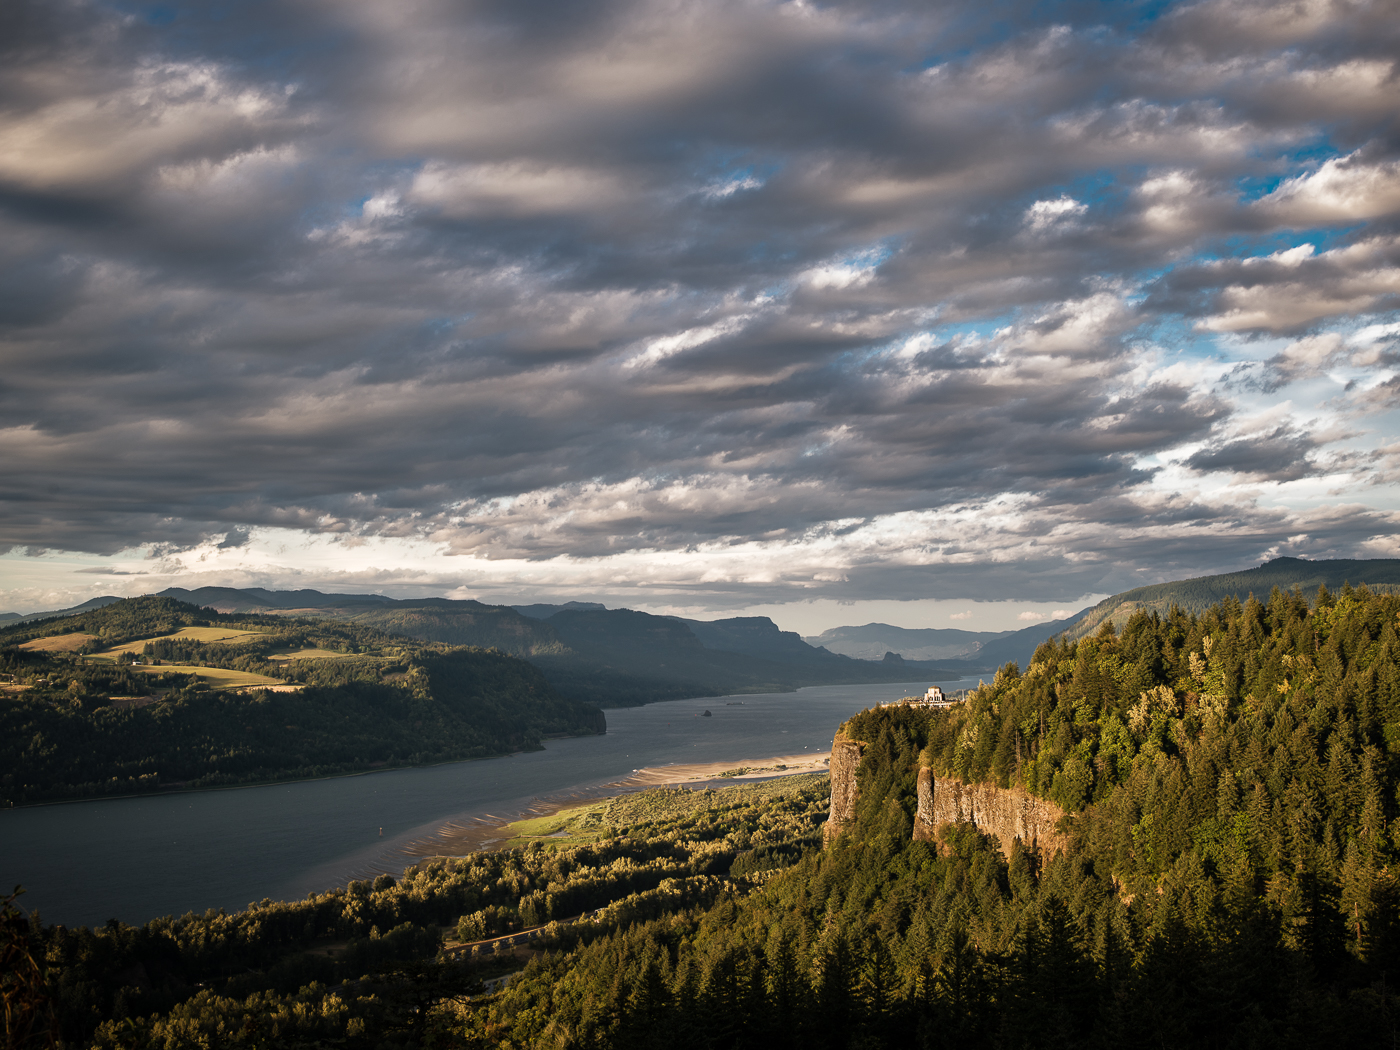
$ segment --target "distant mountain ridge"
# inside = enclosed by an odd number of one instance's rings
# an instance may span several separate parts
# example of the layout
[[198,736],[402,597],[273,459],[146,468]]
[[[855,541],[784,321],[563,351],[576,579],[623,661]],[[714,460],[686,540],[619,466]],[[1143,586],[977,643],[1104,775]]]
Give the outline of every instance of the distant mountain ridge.
[[977,653],[988,643],[1015,633],[1010,631],[990,632],[928,628],[919,629],[903,628],[881,623],[869,623],[861,626],[843,626],[803,639],[810,645],[823,647],[832,652],[860,659],[880,660],[886,651],[893,651],[910,660],[975,659]]
[[962,667],[965,674],[994,669],[1013,661],[1026,668],[1036,648],[1043,642],[1062,633],[1072,641],[1098,631],[1106,620],[1120,630],[1134,612],[1144,609],[1166,615],[1174,604],[1197,615],[1231,595],[1243,602],[1252,594],[1264,602],[1275,587],[1285,591],[1298,587],[1310,598],[1322,584],[1335,592],[1348,583],[1359,588],[1363,584],[1380,593],[1400,592],[1400,559],[1308,561],[1304,559],[1281,557],[1249,570],[1144,586],[1116,594],[1067,618],[1036,624],[1015,632],[973,632],[950,629],[907,629],[879,623],[839,627],[806,639],[809,644],[819,643],[839,653],[877,661],[887,651],[901,655],[905,660],[966,645],[964,654],[953,659],[943,656],[934,657],[947,667]]
[[[419,640],[497,649],[537,663],[560,692],[608,707],[733,692],[780,691],[806,686],[982,674],[1015,660],[1024,669],[1041,642],[1063,633],[1072,640],[1096,632],[1107,619],[1119,629],[1138,608],[1165,614],[1173,604],[1198,614],[1226,597],[1266,599],[1274,587],[1314,593],[1320,584],[1337,591],[1346,583],[1387,593],[1400,589],[1400,559],[1312,561],[1279,557],[1253,569],[1140,587],[1117,594],[1068,618],[1036,624],[1014,632],[979,632],[937,628],[911,629],[876,623],[835,628],[806,639],[781,629],[765,616],[705,621],[613,609],[591,602],[502,606],[443,598],[397,599],[375,594],[329,594],[313,590],[276,591],[259,588],[169,588],[159,594],[223,612],[272,613],[334,618]],[[24,615],[0,613],[0,626],[96,609],[121,599],[105,595],[70,609]],[[898,654],[900,660],[883,660],[886,653]]]
[[246,588],[204,587],[191,590],[173,587],[159,592],[157,596],[172,598],[225,613],[246,612],[282,611],[294,609],[315,609],[352,603],[391,603],[395,600],[382,595],[372,594],[329,594],[310,589],[286,591],[274,591],[261,588]]
[[1297,587],[1310,599],[1321,585],[1335,592],[1347,584],[1357,588],[1364,585],[1379,593],[1395,593],[1400,590],[1400,559],[1310,561],[1296,558],[1280,557],[1249,570],[1139,587],[1110,597],[1076,617],[1065,632],[1070,641],[1094,633],[1107,621],[1112,621],[1116,629],[1121,629],[1134,612],[1143,609],[1165,615],[1174,604],[1189,612],[1198,614],[1230,596],[1244,602],[1251,595],[1265,603],[1275,586],[1284,592]]
[[703,621],[656,615],[584,602],[507,606],[443,598],[397,599],[371,594],[327,594],[312,590],[285,591],[208,587],[195,589],[169,588],[158,595],[225,613],[271,614],[336,620],[420,641],[497,649],[535,664],[562,696],[600,706],[628,706],[660,700],[739,693],[790,691],[805,686],[956,677],[981,668],[964,663],[885,663],[857,660],[806,644],[796,633],[783,631],[765,616]]
[[73,615],[98,609],[115,602],[122,600],[119,596],[99,596],[67,609],[43,611],[28,614],[8,613],[0,614],[0,626],[5,626],[54,617]]

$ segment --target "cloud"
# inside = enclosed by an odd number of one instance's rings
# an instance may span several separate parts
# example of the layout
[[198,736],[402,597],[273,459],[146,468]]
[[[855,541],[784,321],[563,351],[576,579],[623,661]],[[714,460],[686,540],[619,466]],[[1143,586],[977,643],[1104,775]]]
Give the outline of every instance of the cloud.
[[1042,613],[1031,611],[1022,611],[1017,618],[1019,621],[1032,622],[1037,622],[1046,619],[1046,615]]
[[1312,473],[1315,468],[1307,457],[1317,446],[1308,433],[1298,433],[1285,424],[1265,432],[1211,446],[1196,452],[1186,460],[1186,465],[1199,472],[1223,472],[1252,479],[1264,479],[1276,481],[1294,480]]
[[[1388,549],[1396,311],[1400,298],[1396,148],[1374,129],[1392,109],[1396,28],[1372,6],[1206,2],[1143,19],[1132,9],[766,3],[600,0],[580,5],[293,3],[232,8],[217,24],[179,8],[178,33],[99,5],[29,5],[13,32],[0,33],[0,354],[0,546],[93,553],[160,549],[162,565],[267,582],[304,580],[295,560],[323,550],[381,586],[393,571],[425,588],[610,588],[621,596],[668,591],[723,605],[754,595],[1000,594],[1063,603],[1162,573],[1242,566],[1270,551],[1355,553]],[[1280,511],[1278,490],[1341,485]]]
[[1343,157],[1328,159],[1314,172],[1286,180],[1276,189],[1256,203],[1255,207],[1277,225],[1295,227],[1341,224],[1378,218],[1400,211],[1400,160],[1369,164],[1359,150]]
[[970,610],[958,613],[950,614],[949,619],[954,621],[973,619],[974,613]]

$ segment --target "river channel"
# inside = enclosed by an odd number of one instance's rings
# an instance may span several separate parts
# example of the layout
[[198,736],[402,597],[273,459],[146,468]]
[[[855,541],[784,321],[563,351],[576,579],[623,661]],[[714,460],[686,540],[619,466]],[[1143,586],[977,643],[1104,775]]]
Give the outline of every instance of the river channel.
[[[405,852],[449,824],[458,826],[490,816],[515,817],[543,798],[585,794],[626,778],[639,768],[698,762],[736,761],[828,750],[836,727],[856,711],[924,689],[928,681],[813,687],[789,693],[702,698],[607,710],[607,735],[548,741],[544,750],[493,759],[257,787],[50,805],[0,811],[0,890],[24,885],[23,906],[38,910],[45,922],[96,925],[114,917],[135,925],[161,915],[218,908],[237,910],[260,898],[295,899],[377,871],[399,872],[412,859]],[[941,682],[944,687],[965,688],[967,682]]]

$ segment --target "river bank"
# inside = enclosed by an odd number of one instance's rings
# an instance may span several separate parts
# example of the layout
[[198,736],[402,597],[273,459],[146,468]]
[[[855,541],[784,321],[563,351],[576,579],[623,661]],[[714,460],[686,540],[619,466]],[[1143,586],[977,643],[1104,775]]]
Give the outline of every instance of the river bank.
[[135,925],[159,916],[221,907],[236,911],[259,899],[290,900],[382,873],[397,874],[420,858],[404,852],[415,844],[447,837],[463,839],[462,830],[530,813],[531,808],[671,783],[693,787],[733,781],[719,774],[750,767],[795,766],[827,755],[835,729],[857,711],[926,689],[928,681],[811,688],[792,693],[675,701],[608,711],[608,734],[548,741],[544,750],[506,757],[215,791],[193,791],[0,811],[0,885],[27,887],[24,903],[52,923],[99,925],[112,917]]
[[753,782],[828,771],[830,751],[760,758],[677,764],[640,768],[625,778],[589,789],[540,797],[523,808],[482,814],[464,822],[448,821],[431,836],[405,844],[400,851],[408,863],[432,857],[458,857],[470,852],[500,848],[509,840],[508,827],[523,820],[547,818],[565,810],[656,787],[697,789]]

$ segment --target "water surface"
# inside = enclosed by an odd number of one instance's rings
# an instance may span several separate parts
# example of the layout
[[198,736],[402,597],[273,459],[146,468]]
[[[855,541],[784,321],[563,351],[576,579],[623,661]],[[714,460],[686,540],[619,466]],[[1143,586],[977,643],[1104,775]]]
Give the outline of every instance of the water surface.
[[859,709],[924,690],[928,681],[806,688],[796,692],[683,700],[607,711],[607,735],[549,741],[543,751],[485,760],[269,786],[74,803],[0,811],[0,890],[25,885],[24,906],[38,909],[46,922],[95,925],[114,917],[136,925],[157,916],[214,908],[239,909],[258,899],[294,899],[372,872],[402,870],[405,845],[431,836],[447,822],[465,823],[489,814],[515,816],[542,796],[584,792],[625,778],[638,768],[675,763],[733,761],[828,749],[836,727]]

